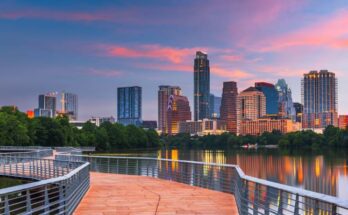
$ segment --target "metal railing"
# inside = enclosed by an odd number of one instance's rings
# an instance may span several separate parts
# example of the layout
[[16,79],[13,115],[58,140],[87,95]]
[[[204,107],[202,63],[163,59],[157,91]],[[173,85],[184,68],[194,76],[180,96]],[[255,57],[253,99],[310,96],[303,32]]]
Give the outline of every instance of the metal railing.
[[324,214],[333,215],[348,214],[348,201],[339,198],[318,193],[277,183],[248,176],[236,165],[208,163],[201,162],[137,157],[92,156],[72,155],[56,155],[56,159],[64,160],[89,162],[91,166],[91,171],[121,174],[148,176],[169,180],[223,192],[233,194],[240,214],[306,214],[317,215]]
[[88,189],[90,184],[89,171],[89,162],[84,162],[64,161],[44,159],[40,159],[29,157],[27,158],[11,156],[0,156],[0,175],[16,177],[39,181],[7,188],[0,189],[0,214],[72,214],[74,210]]
[[[48,157],[53,155],[53,151],[52,148],[48,147],[40,147],[20,146],[0,146],[0,152],[0,156],[5,156],[20,157],[24,157],[39,158]],[[2,151],[7,151],[5,152],[1,152]]]
[[95,147],[55,147],[55,150],[58,152],[69,152],[73,151],[88,152],[93,152],[95,151]]

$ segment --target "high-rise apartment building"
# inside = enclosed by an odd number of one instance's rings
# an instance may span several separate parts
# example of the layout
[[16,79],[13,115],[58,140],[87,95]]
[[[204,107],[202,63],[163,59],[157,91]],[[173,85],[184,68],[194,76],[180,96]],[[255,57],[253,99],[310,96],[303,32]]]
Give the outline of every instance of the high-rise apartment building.
[[140,126],[142,121],[142,88],[138,86],[133,86],[131,87],[123,87],[117,88],[117,121],[122,124],[124,125],[128,125],[132,124],[135,125]]
[[70,120],[74,120],[76,121],[78,117],[78,97],[76,94],[64,92],[63,91],[61,100],[62,106],[62,110],[61,112],[69,117]]
[[303,114],[303,128],[318,129],[322,129],[330,125],[338,126],[337,99],[337,80],[334,73],[330,72],[326,70],[321,70],[320,72],[316,71],[311,71],[307,74],[304,74],[304,78],[302,80],[302,98],[304,107]]
[[266,98],[266,114],[269,115],[277,115],[279,111],[279,106],[278,104],[279,96],[278,92],[273,84],[264,82],[256,82],[254,87],[263,92]]
[[237,100],[238,108],[237,106],[238,115],[239,119],[243,120],[246,119],[251,120],[255,120],[262,117],[266,115],[266,98],[264,94],[259,90],[254,87],[249,87],[249,88],[243,91],[238,95]]
[[196,51],[196,56],[194,60],[194,119],[195,121],[200,120],[206,118],[210,118],[209,113],[210,115],[209,107],[210,85],[210,68],[209,64],[208,55],[207,54],[200,51]]
[[168,133],[167,124],[167,116],[168,104],[168,100],[171,95],[181,95],[181,88],[177,86],[173,86],[163,85],[161,86],[159,86],[158,95],[158,129],[163,133]]
[[291,90],[284,79],[279,79],[276,85],[275,86],[279,94],[279,115],[285,118],[289,118],[295,120],[295,110],[293,104],[292,96],[292,92]]
[[167,122],[167,124],[168,135],[174,135],[179,133],[179,123],[183,121],[191,120],[191,112],[189,104],[189,100],[185,96],[177,95],[171,95],[168,100]]
[[38,109],[37,107],[34,111],[35,117],[55,117],[56,113],[56,108],[57,104],[56,93],[49,93],[45,94],[42,94],[38,96]]
[[[245,120],[256,120],[266,115],[266,98],[264,94],[259,90],[254,87],[249,87],[249,88],[243,91],[238,95],[237,100],[237,118],[238,122],[237,124],[237,128],[240,129],[241,122]],[[237,133],[241,132],[238,129]]]
[[210,117],[213,118],[220,118],[220,112],[221,102],[222,98],[214,95],[212,94],[210,94],[209,107],[210,113]]
[[237,83],[232,81],[230,82],[224,82],[223,85],[222,99],[221,103],[220,114],[220,118],[226,122],[226,130],[232,133],[237,133],[237,100],[238,94]]

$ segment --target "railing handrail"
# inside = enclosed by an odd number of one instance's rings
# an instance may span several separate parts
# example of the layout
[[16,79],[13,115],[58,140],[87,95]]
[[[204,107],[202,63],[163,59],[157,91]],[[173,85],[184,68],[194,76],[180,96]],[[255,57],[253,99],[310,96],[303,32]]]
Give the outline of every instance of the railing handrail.
[[[83,164],[66,174],[67,175],[59,176],[54,178],[46,179],[34,182],[29,183],[6,188],[0,189],[0,195],[7,194],[15,192],[22,190],[31,189],[42,185],[56,183],[60,181],[66,180],[70,178],[83,169],[89,165],[89,162],[70,162],[69,160],[69,163],[79,163]],[[41,160],[48,160],[50,159],[38,159]],[[52,161],[54,161],[55,160],[50,160]]]
[[70,155],[69,156],[81,157],[104,158],[111,158],[124,159],[143,160],[166,161],[172,162],[187,163],[192,164],[207,165],[219,167],[230,167],[235,168],[239,175],[239,177],[248,181],[263,185],[295,194],[298,194],[302,196],[307,197],[318,200],[324,201],[338,206],[343,208],[348,209],[348,201],[337,197],[316,192],[283,184],[262,179],[246,175],[243,171],[238,165],[230,164],[224,164],[204,162],[199,161],[179,160],[167,159],[163,158],[143,157],[138,157],[116,156],[105,156],[83,155]]

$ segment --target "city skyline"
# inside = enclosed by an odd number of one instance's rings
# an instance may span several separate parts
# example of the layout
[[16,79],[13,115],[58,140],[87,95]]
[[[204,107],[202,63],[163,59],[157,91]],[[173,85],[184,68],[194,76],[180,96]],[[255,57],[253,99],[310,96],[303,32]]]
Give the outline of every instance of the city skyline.
[[[194,110],[192,78],[193,68],[192,61],[196,51],[201,50],[209,54],[211,82],[210,93],[221,97],[223,81],[236,81],[241,91],[259,80],[275,84],[278,79],[284,78],[293,92],[293,102],[301,102],[301,80],[304,74],[312,70],[321,70],[326,69],[335,73],[338,80],[338,114],[348,114],[348,102],[344,98],[344,93],[348,88],[344,83],[348,81],[346,60],[348,56],[346,38],[348,31],[344,26],[348,19],[345,12],[348,8],[347,2],[337,1],[333,4],[322,1],[293,1],[289,2],[268,0],[266,5],[263,1],[242,1],[239,5],[232,1],[210,2],[168,2],[164,4],[159,1],[124,3],[107,2],[85,5],[75,2],[46,3],[1,1],[0,26],[3,30],[0,36],[0,61],[2,77],[0,87],[0,105],[16,105],[23,111],[36,108],[37,94],[64,89],[79,95],[79,119],[84,120],[94,116],[116,115],[115,89],[118,87],[140,85],[143,89],[143,120],[157,119],[157,90],[160,85],[180,86],[190,102],[191,110]],[[204,29],[200,23],[205,23]],[[144,16],[150,12],[151,16]]]

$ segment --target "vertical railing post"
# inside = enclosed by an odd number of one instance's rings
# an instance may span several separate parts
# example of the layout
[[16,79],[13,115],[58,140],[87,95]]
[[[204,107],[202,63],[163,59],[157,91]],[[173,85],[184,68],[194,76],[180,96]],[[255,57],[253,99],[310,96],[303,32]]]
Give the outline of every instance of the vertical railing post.
[[128,176],[128,159],[126,159],[126,172],[125,172]]
[[116,173],[119,174],[119,159],[117,157],[116,162]]
[[106,172],[110,173],[110,158],[108,156],[107,161],[108,161],[107,165],[108,171]]
[[249,196],[248,198],[249,194],[248,195],[249,191],[249,183],[246,179],[244,182],[244,185],[245,183],[244,188],[242,200],[242,208],[241,210],[242,214],[248,214],[248,210]]
[[337,213],[337,207],[334,203],[332,206],[332,215],[336,215]]
[[63,213],[64,215],[66,211],[65,210],[65,196],[64,192],[65,188],[61,183],[59,186],[59,211]]
[[45,213],[49,212],[49,200],[48,193],[48,189],[47,185],[43,188],[45,189],[44,192],[44,201],[45,209]]
[[256,215],[258,214],[258,207],[259,201],[260,185],[257,183],[255,183],[254,199],[253,210],[253,214]]
[[294,215],[299,215],[299,194],[296,194],[296,197],[294,209]]
[[31,213],[32,210],[31,205],[30,191],[29,188],[26,192],[26,211],[27,213]]
[[269,189],[271,189],[271,188],[267,186],[266,189],[265,193],[266,192],[265,210],[265,215],[269,215],[270,213],[270,201],[271,203],[270,198],[270,194]]
[[315,200],[314,213],[314,215],[319,215],[319,201],[317,200]]
[[279,200],[278,213],[276,213],[280,215],[283,214],[283,192],[281,189],[279,192],[280,197],[279,195]]
[[136,175],[139,175],[138,165],[138,161],[139,161],[137,158],[136,163]]
[[9,203],[8,196],[7,195],[5,196],[4,211],[5,213],[3,214],[10,214]]

